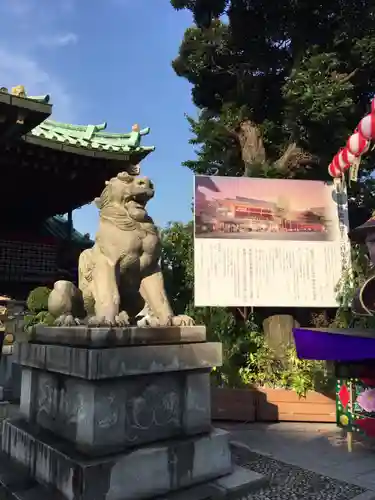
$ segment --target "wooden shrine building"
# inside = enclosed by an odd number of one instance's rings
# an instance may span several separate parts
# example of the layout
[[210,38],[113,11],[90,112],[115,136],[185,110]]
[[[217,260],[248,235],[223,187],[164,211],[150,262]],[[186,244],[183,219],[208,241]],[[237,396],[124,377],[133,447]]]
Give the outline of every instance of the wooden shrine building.
[[[92,201],[102,191],[105,180],[137,164],[155,149],[141,145],[141,138],[149,133],[149,128],[141,130],[136,124],[128,134],[105,133],[106,124],[79,126],[56,122],[49,119],[52,109],[48,96],[28,97],[23,86],[18,86],[9,91],[4,88],[0,88],[0,158],[1,180],[0,212],[2,216],[0,235],[0,293],[10,295],[14,298],[24,298],[31,289],[40,285],[50,285],[57,279],[75,279],[76,265],[79,253],[93,244],[90,238],[75,231],[72,225],[72,211]],[[61,214],[68,214],[68,219],[62,218]]]

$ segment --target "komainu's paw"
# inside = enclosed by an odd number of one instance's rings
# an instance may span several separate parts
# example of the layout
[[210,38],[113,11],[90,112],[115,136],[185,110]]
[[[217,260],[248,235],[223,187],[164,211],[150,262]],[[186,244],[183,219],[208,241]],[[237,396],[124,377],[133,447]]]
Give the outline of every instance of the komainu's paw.
[[63,314],[56,319],[54,323],[55,326],[64,327],[70,327],[77,326],[81,324],[81,322],[78,318],[74,318],[71,314]]
[[172,317],[172,326],[178,327],[185,326],[191,326],[195,325],[195,321],[190,317],[186,315],[179,315]]
[[129,317],[126,311],[121,311],[115,318],[115,322],[118,327],[125,327],[129,325],[130,324]]
[[88,326],[91,327],[107,327],[111,328],[116,326],[116,319],[114,318],[107,318],[103,316],[92,316],[88,318]]
[[154,316],[148,316],[147,319],[147,326],[152,327],[150,328],[164,327],[171,326],[171,319],[166,320],[163,322],[160,321],[159,318],[158,318]]
[[165,318],[164,321],[160,321],[160,319],[155,316],[151,315],[147,315],[138,320],[137,322],[137,326],[140,327],[149,327],[153,328],[166,327],[172,326],[172,317]]

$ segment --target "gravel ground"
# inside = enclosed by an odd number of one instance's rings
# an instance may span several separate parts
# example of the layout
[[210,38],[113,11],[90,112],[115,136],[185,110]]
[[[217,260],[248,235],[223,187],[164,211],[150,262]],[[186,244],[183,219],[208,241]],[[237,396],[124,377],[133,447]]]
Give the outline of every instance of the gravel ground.
[[234,459],[237,464],[248,468],[255,472],[263,474],[270,478],[270,486],[248,495],[242,496],[241,500],[350,500],[365,492],[366,490],[354,485],[335,480],[280,461],[267,456],[261,455],[241,448],[233,447],[233,453]]

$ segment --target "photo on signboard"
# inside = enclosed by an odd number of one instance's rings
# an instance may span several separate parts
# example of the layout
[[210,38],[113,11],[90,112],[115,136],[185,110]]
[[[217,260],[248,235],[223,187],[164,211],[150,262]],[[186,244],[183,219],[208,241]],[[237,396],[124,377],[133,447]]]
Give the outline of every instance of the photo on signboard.
[[321,241],[328,242],[336,239],[337,208],[327,187],[324,182],[311,182],[296,180],[245,178],[195,176],[195,238],[275,240]]

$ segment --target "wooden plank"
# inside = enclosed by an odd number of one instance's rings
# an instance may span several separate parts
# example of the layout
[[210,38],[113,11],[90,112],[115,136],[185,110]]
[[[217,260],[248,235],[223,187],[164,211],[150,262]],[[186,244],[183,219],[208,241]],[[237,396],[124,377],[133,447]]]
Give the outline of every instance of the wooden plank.
[[308,402],[316,404],[322,403],[329,404],[330,402],[335,400],[335,396],[333,394],[331,397],[312,391],[307,394],[306,398],[300,398],[295,391],[291,391],[282,389],[265,389],[259,389],[258,392],[267,396],[267,401],[272,402],[302,402],[300,401]]
[[320,415],[330,413],[335,413],[336,409],[335,404],[319,405],[308,403],[284,403],[278,405],[279,411],[281,413],[294,414],[299,413],[297,414]]
[[261,412],[262,413],[257,412],[256,417],[256,421],[261,422],[295,421],[296,422],[317,422],[336,423],[336,413],[327,412],[326,414],[312,414],[290,413],[279,412],[274,413],[271,409],[270,411],[265,410]]
[[336,414],[332,415],[329,414],[325,415],[311,415],[310,418],[306,415],[296,414],[291,415],[285,414],[280,414],[279,421],[283,422],[294,422],[327,423],[336,423]]
[[324,422],[332,423],[336,421],[336,412],[335,399],[313,392],[308,393],[307,398],[299,398],[295,392],[279,389],[250,390],[242,389],[218,388],[212,388],[211,398],[212,414],[212,418],[218,420],[229,420],[241,422],[264,421],[274,422],[277,421]]
[[213,420],[225,420],[253,422],[255,420],[256,394],[252,391],[222,388],[212,388],[211,395],[211,412]]

